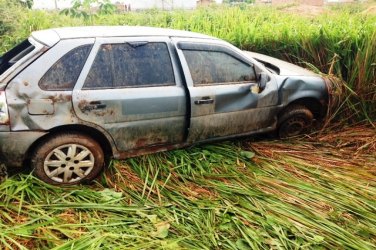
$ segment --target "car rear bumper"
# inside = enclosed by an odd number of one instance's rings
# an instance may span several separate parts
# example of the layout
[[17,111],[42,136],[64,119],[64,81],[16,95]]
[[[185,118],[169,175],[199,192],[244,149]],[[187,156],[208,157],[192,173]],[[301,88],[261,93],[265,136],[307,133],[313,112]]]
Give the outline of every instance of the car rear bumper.
[[21,167],[23,164],[30,147],[33,143],[46,134],[46,132],[26,131],[24,132],[0,132],[0,163],[4,163],[8,167]]

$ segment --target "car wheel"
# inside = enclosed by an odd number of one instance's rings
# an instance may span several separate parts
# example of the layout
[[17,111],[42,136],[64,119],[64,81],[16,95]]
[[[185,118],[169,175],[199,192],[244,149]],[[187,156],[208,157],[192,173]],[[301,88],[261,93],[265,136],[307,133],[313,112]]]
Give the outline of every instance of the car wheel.
[[305,133],[311,125],[314,117],[312,113],[309,109],[302,105],[292,105],[286,109],[284,113],[280,116],[279,121],[278,133],[280,138],[287,138],[299,135]]
[[38,146],[31,158],[31,163],[35,175],[40,179],[48,183],[58,185],[70,185],[87,182],[93,180],[101,171],[104,165],[104,156],[102,148],[96,141],[89,137],[78,133],[67,133],[65,134],[59,134],[53,137],[51,137]]

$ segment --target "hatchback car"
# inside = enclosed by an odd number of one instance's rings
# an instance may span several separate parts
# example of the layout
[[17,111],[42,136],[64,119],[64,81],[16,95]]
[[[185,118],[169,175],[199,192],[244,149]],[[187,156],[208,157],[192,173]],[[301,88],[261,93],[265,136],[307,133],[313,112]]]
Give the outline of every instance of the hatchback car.
[[305,132],[314,119],[320,119],[325,116],[329,98],[328,81],[310,71],[280,60],[260,54],[242,51],[226,42],[209,36],[185,31],[145,27],[81,27],[52,29],[33,32],[30,37],[3,55],[0,60],[0,160],[10,168],[31,165],[36,176],[48,183],[61,185],[82,183],[94,179],[111,157],[118,159],[154,152],[183,147],[191,144],[275,131],[282,137],[294,136]]

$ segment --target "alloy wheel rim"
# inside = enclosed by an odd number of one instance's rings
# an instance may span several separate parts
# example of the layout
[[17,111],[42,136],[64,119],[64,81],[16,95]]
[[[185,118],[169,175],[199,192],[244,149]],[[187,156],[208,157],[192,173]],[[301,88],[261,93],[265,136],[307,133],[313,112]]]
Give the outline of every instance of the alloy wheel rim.
[[44,170],[47,176],[51,179],[56,182],[63,183],[71,183],[81,181],[91,173],[94,167],[95,159],[93,153],[89,149],[84,146],[77,144],[65,144],[54,149],[49,153],[45,159],[44,164]]

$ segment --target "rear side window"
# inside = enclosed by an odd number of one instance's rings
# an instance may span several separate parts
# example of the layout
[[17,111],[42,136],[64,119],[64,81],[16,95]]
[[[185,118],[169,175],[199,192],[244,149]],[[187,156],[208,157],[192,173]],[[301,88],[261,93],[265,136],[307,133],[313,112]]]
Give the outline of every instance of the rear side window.
[[85,63],[89,53],[92,45],[83,45],[72,50],[66,54],[55,63],[40,80],[39,83],[40,88],[44,90],[73,90],[74,86]]
[[192,78],[194,85],[220,84],[227,83],[240,83],[254,81],[256,80],[254,68],[248,64],[224,52],[220,51],[189,50],[183,50]]
[[175,85],[175,82],[172,65],[167,45],[166,43],[158,42],[151,43],[145,42],[134,42],[136,43],[112,44],[106,44],[101,46],[91,68],[84,85],[84,89],[112,88],[135,87],[149,87],[156,86]]

